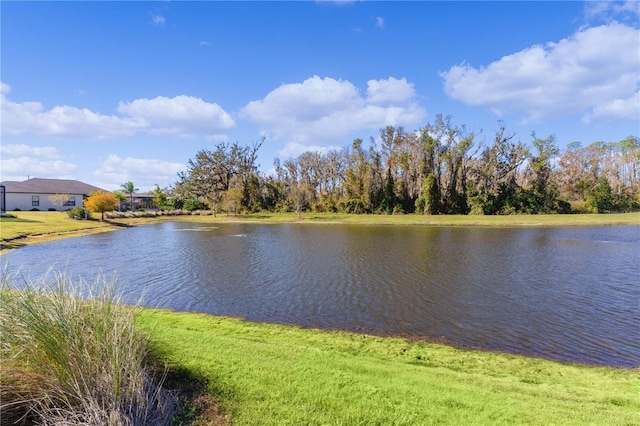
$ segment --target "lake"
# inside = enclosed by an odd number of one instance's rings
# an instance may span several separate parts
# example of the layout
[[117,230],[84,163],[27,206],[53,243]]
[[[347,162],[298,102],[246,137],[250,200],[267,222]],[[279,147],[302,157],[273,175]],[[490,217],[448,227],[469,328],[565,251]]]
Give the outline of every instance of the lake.
[[620,366],[640,366],[640,226],[541,228],[511,228],[301,224],[206,224],[167,222],[159,224],[27,246],[13,251],[1,257],[12,274],[18,270],[29,280],[44,274],[51,267],[92,282],[100,272],[108,277],[116,276],[126,302],[134,303],[142,298],[142,305],[247,318],[254,321],[283,323],[326,329],[340,329],[374,334],[433,339],[455,345],[594,364]]

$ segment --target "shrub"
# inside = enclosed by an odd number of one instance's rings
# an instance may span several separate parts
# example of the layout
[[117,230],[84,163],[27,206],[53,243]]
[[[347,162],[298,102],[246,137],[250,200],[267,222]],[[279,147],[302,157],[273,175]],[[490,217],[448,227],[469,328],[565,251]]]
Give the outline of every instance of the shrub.
[[193,212],[193,211],[206,209],[206,205],[203,203],[197,200],[193,199],[188,199],[184,201],[183,208],[188,211]]
[[560,199],[556,199],[555,201],[554,199],[554,204],[553,211],[557,213],[564,214],[568,214],[572,213],[571,206],[571,205],[568,201]]
[[482,205],[478,203],[473,203],[471,204],[471,208],[469,214],[470,215],[484,215],[486,214],[483,208],[483,205]]
[[621,199],[615,203],[615,207],[616,211],[621,212],[631,212],[640,210],[640,201],[636,200],[631,197],[627,197]]
[[30,211],[36,212],[40,211],[40,209],[33,207],[35,208],[30,209]]
[[69,210],[67,210],[67,214],[71,219],[78,218],[85,218],[85,214],[87,218],[88,218],[92,217],[89,211],[81,207],[76,207]]
[[280,213],[287,213],[292,211],[290,207],[286,201],[282,200],[278,200],[274,207],[274,211]]
[[591,211],[595,213],[599,213],[608,212],[614,209],[614,199],[611,186],[606,177],[599,178],[595,187],[588,191],[587,200],[586,202]]
[[58,211],[54,208],[48,208],[48,211]]
[[2,344],[0,355],[0,409],[3,414],[2,423],[10,424],[14,421],[50,425],[56,424],[75,425],[86,424],[99,425],[116,425],[169,424],[176,407],[174,397],[153,381],[152,369],[145,363],[148,353],[148,340],[134,328],[135,309],[120,304],[113,284],[98,279],[95,285],[72,285],[66,276],[58,274],[51,283],[44,278],[34,285],[25,284],[17,288],[5,278],[0,289],[0,340]]
[[580,201],[572,201],[571,204],[571,211],[577,213],[583,214],[588,213],[590,213],[590,209],[586,202],[587,201],[583,201],[579,200]]
[[340,210],[346,213],[359,214],[363,214],[367,212],[365,205],[363,201],[359,199],[351,199],[345,200],[340,202]]
[[393,209],[392,214],[395,215],[399,215],[406,214],[402,205],[396,204]]

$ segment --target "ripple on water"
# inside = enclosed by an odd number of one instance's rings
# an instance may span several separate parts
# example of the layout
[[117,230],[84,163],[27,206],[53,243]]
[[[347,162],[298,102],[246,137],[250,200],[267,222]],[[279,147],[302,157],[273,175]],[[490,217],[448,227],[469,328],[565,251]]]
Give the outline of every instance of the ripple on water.
[[36,277],[52,266],[91,281],[99,271],[106,275],[116,274],[127,300],[160,307],[241,316],[255,320],[420,337],[444,338],[452,343],[565,360],[609,365],[640,366],[640,285],[640,256],[637,246],[640,241],[640,227],[510,229],[334,225],[278,225],[222,224],[216,227],[181,223],[162,224],[28,246],[2,256],[14,270],[21,268],[24,276]]

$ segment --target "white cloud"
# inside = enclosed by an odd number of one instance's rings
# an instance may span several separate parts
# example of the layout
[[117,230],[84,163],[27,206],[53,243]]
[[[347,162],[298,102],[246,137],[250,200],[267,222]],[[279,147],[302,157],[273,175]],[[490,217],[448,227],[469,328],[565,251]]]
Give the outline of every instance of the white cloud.
[[380,17],[376,17],[376,27],[381,28],[381,29],[384,28],[385,24],[384,18]]
[[0,82],[0,94],[5,95],[6,95],[10,93],[11,89],[10,85],[7,84],[1,81]]
[[35,147],[22,144],[1,144],[0,151],[2,155],[0,162],[0,180],[11,180],[20,181],[25,180],[29,177],[54,178],[63,178],[61,179],[73,178],[72,173],[76,170],[76,165],[66,161],[62,157],[54,147]]
[[166,21],[165,17],[159,14],[152,14],[151,19],[152,20],[152,24],[157,26],[162,25],[166,22]]
[[285,160],[291,158],[296,158],[306,152],[318,152],[322,154],[325,154],[331,151],[339,151],[341,148],[337,146],[329,146],[307,145],[295,142],[288,142],[284,148],[278,151],[278,158],[281,158]]
[[313,76],[302,83],[284,84],[270,92],[263,100],[250,102],[242,111],[254,121],[261,123],[270,123],[280,120],[313,121],[334,111],[347,109],[351,105],[360,101],[357,88],[347,81],[337,80],[330,78],[321,79],[317,76]]
[[22,156],[9,159],[2,158],[0,161],[1,167],[1,173],[0,180],[24,181],[29,177],[68,179],[74,178],[72,174],[76,168],[76,165],[62,160],[52,160],[40,159],[29,156]]
[[595,121],[610,119],[619,119],[640,120],[640,91],[637,91],[634,95],[627,99],[616,99],[609,103],[595,106],[590,114],[587,114],[582,121],[588,124]]
[[[98,164],[93,174],[96,178],[92,184],[108,190],[118,189],[122,183],[132,180],[142,193],[152,190],[156,184],[163,188],[171,185],[177,180],[177,173],[186,169],[186,164],[155,159],[143,158],[120,157],[112,154]],[[31,177],[66,179],[77,179],[76,173],[78,169],[77,165],[68,161],[53,147],[36,147],[23,144],[1,144],[0,151],[2,155],[0,166],[0,180],[14,180],[21,181]]]
[[54,136],[85,140],[105,140],[130,136],[139,133],[158,135],[168,134],[181,137],[185,137],[201,134],[208,136],[225,137],[220,134],[236,125],[230,115],[215,103],[208,103],[199,98],[187,96],[177,96],[173,98],[159,97],[152,99],[140,99],[127,103],[120,102],[118,110],[123,116],[100,114],[85,108],[78,108],[71,106],[56,106],[46,111],[40,102],[28,102],[18,103],[7,99],[5,95],[10,88],[3,83],[0,97],[2,120],[1,133],[3,137],[30,133],[43,136]]
[[0,146],[0,153],[4,156],[12,156],[10,157],[19,156],[43,157],[47,158],[54,159],[60,158],[60,155],[55,147],[35,147],[24,144],[4,144]]
[[138,99],[129,103],[119,103],[118,111],[144,121],[149,125],[148,132],[152,134],[167,134],[183,136],[191,136],[195,134],[208,134],[232,128],[235,124],[231,116],[215,103],[208,103],[199,98],[182,95],[170,98],[160,96],[153,99]]
[[[496,112],[518,111],[526,114],[528,119],[537,120],[547,117],[555,117],[583,113],[592,120],[602,117],[624,119],[629,117],[629,111],[621,110],[629,99],[636,96],[640,79],[640,30],[618,23],[611,24],[579,30],[575,34],[556,43],[548,43],[544,46],[538,45],[504,57],[486,67],[475,68],[467,64],[456,66],[441,74],[444,80],[446,95],[470,105],[485,106]],[[608,114],[595,112],[606,107]],[[606,105],[619,105],[620,107],[607,108]]]
[[185,164],[153,159],[143,159],[127,157],[123,158],[112,154],[99,164],[98,168],[94,174],[100,181],[99,186],[109,190],[115,190],[119,188],[121,184],[128,181],[132,181],[141,192],[146,192],[151,190],[157,185],[163,188],[169,186],[174,183],[178,172],[186,169]]
[[[376,130],[387,125],[399,125],[410,126],[418,123],[425,117],[425,110],[412,100],[413,88],[405,79],[372,80],[368,82],[368,97],[362,97],[358,89],[348,81],[313,76],[301,83],[284,84],[270,92],[264,99],[251,102],[240,112],[251,121],[265,126],[272,138],[304,145],[314,144],[319,145],[344,144],[343,138],[356,131]],[[391,93],[394,88],[399,90],[398,94]],[[388,102],[385,106],[379,105],[381,101]]]
[[367,91],[368,100],[373,103],[396,102],[404,102],[411,99],[415,96],[415,91],[413,85],[407,82],[406,78],[398,79],[391,77],[386,80],[369,80]]
[[1,133],[3,137],[28,133],[47,136],[54,136],[85,139],[101,140],[131,135],[145,127],[144,123],[133,118],[123,118],[95,113],[87,109],[82,109],[69,106],[57,106],[49,110],[45,110],[40,102],[31,102],[17,103],[7,99],[3,94],[0,98],[2,121]]
[[636,0],[615,1],[609,0],[606,1],[599,0],[595,1],[585,1],[585,16],[590,19],[597,18],[603,18],[606,20],[612,20],[618,18],[624,19],[627,18],[633,18],[637,23],[637,18],[640,14],[640,1]]
[[1,158],[0,163],[0,180],[11,180],[20,181],[25,180],[29,177],[54,178],[70,179],[73,178],[73,172],[77,169],[76,165],[65,160],[55,147],[46,146],[44,147],[36,147],[23,144],[7,144],[3,143],[0,147]]

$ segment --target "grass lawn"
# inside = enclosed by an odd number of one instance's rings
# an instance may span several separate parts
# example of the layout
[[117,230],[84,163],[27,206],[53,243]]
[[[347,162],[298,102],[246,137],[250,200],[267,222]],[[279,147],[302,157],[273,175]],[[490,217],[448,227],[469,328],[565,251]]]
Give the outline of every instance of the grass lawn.
[[115,230],[129,226],[149,223],[152,218],[143,218],[127,221],[121,220],[115,221],[85,220],[76,220],[69,218],[66,212],[8,212],[8,214],[16,217],[1,217],[0,222],[0,250],[17,248],[27,244],[42,242],[61,238],[65,238]]
[[68,236],[81,235],[88,233],[104,231],[112,229],[114,225],[92,220],[78,220],[70,219],[65,212],[9,212],[10,215],[15,217],[4,217],[0,219],[0,243],[2,249],[16,248],[29,243]]
[[497,216],[471,215],[416,215],[412,214],[400,215],[360,215],[340,213],[303,213],[299,219],[295,213],[264,213],[249,214],[233,216],[219,215],[215,218],[211,216],[178,216],[173,220],[185,220],[203,222],[224,222],[228,221],[241,222],[288,223],[340,223],[379,224],[390,225],[395,224],[441,226],[503,226],[532,227],[539,226],[587,226],[610,225],[640,225],[640,212],[615,214],[586,214],[564,215],[553,214],[545,215],[519,215]]
[[143,310],[137,317],[138,326],[150,333],[154,353],[172,369],[206,381],[208,391],[233,425],[421,425],[440,424],[511,425],[515,424],[550,425],[635,425],[640,424],[640,370],[623,370],[567,364],[497,353],[457,349],[441,345],[339,332],[311,330],[287,326],[251,323],[243,320],[157,310]]

